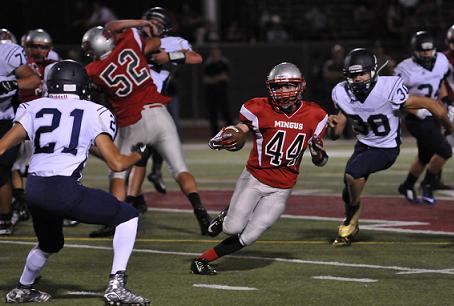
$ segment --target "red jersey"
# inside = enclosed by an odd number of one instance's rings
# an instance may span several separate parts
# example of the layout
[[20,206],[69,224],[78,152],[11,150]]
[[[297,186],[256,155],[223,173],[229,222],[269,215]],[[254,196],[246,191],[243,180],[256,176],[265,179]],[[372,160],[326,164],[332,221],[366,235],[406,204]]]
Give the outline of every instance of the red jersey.
[[[39,76],[41,80],[42,81],[44,77],[44,73],[46,66],[56,62],[55,60],[48,60],[48,59],[38,63],[33,60],[34,59],[29,58],[28,60],[27,58],[27,63]],[[19,90],[19,94],[21,99],[21,102],[26,102],[34,100],[42,97],[42,91],[41,87],[36,88],[38,89],[23,89]]]
[[141,119],[141,113],[143,106],[147,104],[158,103],[167,104],[170,99],[159,94],[150,74],[147,60],[143,52],[144,42],[139,33],[136,29],[127,29],[125,32],[121,33],[115,47],[109,55],[104,59],[96,60],[90,63],[86,66],[86,70],[90,78],[97,86],[101,88],[106,95],[108,101],[111,105],[120,127],[128,126],[135,123]]
[[[448,59],[450,64],[454,67],[454,51],[453,51],[447,50],[449,51],[445,51],[444,53]],[[454,101],[454,88],[453,88],[446,82],[445,82],[447,89],[448,93],[448,97],[449,97],[451,101]],[[451,72],[451,77],[454,78],[454,72]]]
[[313,102],[303,101],[298,109],[291,115],[276,112],[268,101],[268,98],[254,98],[243,104],[240,113],[240,118],[241,122],[249,126],[254,135],[254,143],[247,162],[246,168],[253,176],[261,182],[272,187],[285,189],[292,188],[296,183],[300,164],[309,139],[315,134],[323,136],[328,117],[327,113],[317,104]]

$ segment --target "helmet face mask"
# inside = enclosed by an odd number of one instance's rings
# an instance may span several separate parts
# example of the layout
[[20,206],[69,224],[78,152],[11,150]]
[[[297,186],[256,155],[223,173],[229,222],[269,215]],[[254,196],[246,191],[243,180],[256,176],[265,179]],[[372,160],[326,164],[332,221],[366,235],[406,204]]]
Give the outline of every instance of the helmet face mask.
[[359,100],[364,101],[367,96],[373,88],[378,78],[377,65],[377,59],[374,54],[363,48],[358,48],[351,51],[350,52],[345,59],[344,64],[343,72],[347,82],[348,87]]
[[[166,36],[168,32],[172,30],[173,26],[173,25],[168,15],[167,10],[161,7],[152,7],[143,14],[142,19],[151,21],[157,28],[157,32],[155,33],[151,33],[153,34],[157,37],[161,37]],[[148,36],[149,36],[149,34],[145,32]]]
[[115,43],[113,35],[102,27],[98,26],[87,31],[82,38],[82,42],[81,47],[85,54],[92,59],[96,60],[104,58],[111,53],[115,46]]
[[299,104],[301,100],[301,95],[305,89],[306,83],[299,69],[293,64],[286,62],[279,64],[272,69],[268,75],[266,83],[270,99],[270,102],[276,111],[285,113],[293,111],[295,106]]
[[88,98],[89,92],[89,78],[83,66],[77,62],[72,60],[64,60],[53,64],[49,71],[46,80],[46,84],[49,94],[71,94],[78,95],[82,99]]
[[30,30],[24,38],[24,46],[28,57],[31,57],[34,61],[39,62],[46,60],[51,49],[52,49],[53,43],[51,36],[47,32],[42,29],[38,29],[34,30]]
[[436,48],[432,36],[428,32],[424,31],[419,31],[413,35],[411,42],[413,50],[413,60],[418,64],[428,70],[432,70],[436,60]]

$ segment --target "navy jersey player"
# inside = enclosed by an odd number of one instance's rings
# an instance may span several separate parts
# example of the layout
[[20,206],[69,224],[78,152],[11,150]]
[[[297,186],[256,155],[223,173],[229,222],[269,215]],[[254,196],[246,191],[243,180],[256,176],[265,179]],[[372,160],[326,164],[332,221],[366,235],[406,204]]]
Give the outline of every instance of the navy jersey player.
[[[15,105],[14,100],[17,96],[18,89],[28,89],[33,90],[40,85],[40,79],[32,69],[27,65],[25,55],[23,48],[13,42],[16,41],[11,32],[5,29],[0,29],[0,137],[4,135],[12,125],[12,121],[15,115]],[[11,169],[17,155],[18,146],[13,147],[4,154],[0,156],[0,235],[7,235],[13,232],[13,224],[11,221],[12,213],[11,204],[12,198],[11,175]]]
[[[409,201],[415,203],[420,202],[413,186],[426,167],[425,177],[421,182],[421,194],[423,202],[432,205],[436,202],[433,193],[434,188],[443,166],[452,155],[452,148],[443,134],[439,123],[425,108],[406,115],[405,121],[408,131],[415,137],[417,142],[418,154],[410,166],[409,172],[404,182],[398,187],[398,191]],[[437,52],[432,36],[427,31],[418,31],[412,38],[413,56],[402,61],[395,69],[395,73],[403,79],[406,86],[412,95],[425,96],[434,99],[448,97],[445,80],[450,70],[450,65],[446,56],[442,52]]]
[[[268,97],[259,97],[248,100],[242,106],[240,112],[240,123],[225,129],[237,129],[253,135],[254,141],[246,166],[238,180],[228,208],[219,214],[210,225],[209,234],[214,237],[222,231],[230,236],[216,246],[206,250],[191,262],[191,270],[193,274],[212,275],[217,272],[209,263],[221,257],[232,253],[252,244],[260,238],[262,234],[276,222],[284,211],[287,201],[296,182],[305,149],[310,148],[313,163],[318,166],[324,166],[328,160],[321,138],[324,134],[329,115],[316,103],[302,100],[301,95],[307,85],[299,69],[293,64],[285,62],[274,67],[267,76]],[[208,143],[212,149],[241,149],[234,143],[225,144],[227,136],[223,130]]]
[[351,244],[351,239],[359,230],[358,226],[360,211],[360,196],[370,174],[389,168],[395,161],[399,153],[400,139],[399,112],[420,108],[425,108],[440,119],[449,132],[452,128],[443,105],[426,97],[409,95],[403,79],[397,76],[378,76],[377,57],[366,49],[360,48],[350,51],[344,62],[344,73],[346,80],[337,84],[332,91],[332,100],[339,111],[337,115],[330,115],[328,134],[334,139],[340,136],[349,117],[352,121],[353,129],[357,134],[357,141],[354,151],[345,168],[342,197],[345,204],[345,218],[338,230],[338,236],[332,244],[336,246]]
[[11,303],[44,302],[50,299],[50,295],[33,288],[33,284],[46,264],[50,256],[60,251],[64,244],[63,219],[68,218],[91,224],[103,224],[116,227],[116,234],[113,239],[114,252],[112,270],[104,298],[107,303],[149,305],[149,300],[135,294],[125,288],[125,272],[128,260],[133,248],[137,231],[138,217],[137,211],[131,206],[118,200],[111,194],[103,191],[82,186],[79,181],[88,156],[89,149],[94,146],[110,168],[116,171],[127,169],[142,157],[141,149],[146,146],[136,145],[129,155],[121,155],[113,142],[117,130],[115,118],[109,110],[104,107],[84,99],[88,89],[89,80],[84,68],[79,63],[69,60],[65,60],[53,65],[49,72],[47,80],[48,96],[19,106],[14,125],[0,141],[0,154],[29,137],[33,145],[33,154],[30,162],[26,198],[32,216],[34,229],[39,243],[29,252],[24,269],[17,286],[6,295],[6,301]]

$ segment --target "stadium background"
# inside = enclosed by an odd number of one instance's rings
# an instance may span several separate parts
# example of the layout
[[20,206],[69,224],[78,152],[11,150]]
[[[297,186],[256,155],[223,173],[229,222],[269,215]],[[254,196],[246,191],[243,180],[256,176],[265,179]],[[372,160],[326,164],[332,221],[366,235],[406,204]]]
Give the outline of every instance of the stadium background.
[[[321,70],[323,63],[329,58],[332,46],[337,43],[342,44],[347,52],[354,47],[371,47],[379,40],[387,54],[397,61],[410,55],[410,37],[416,31],[422,29],[431,30],[438,42],[439,50],[445,50],[444,38],[447,28],[454,22],[454,1],[411,0],[389,1],[354,0],[335,1],[291,0],[237,0],[159,1],[143,0],[128,3],[116,1],[96,1],[101,5],[109,7],[119,19],[139,18],[144,11],[153,6],[163,6],[169,10],[176,25],[174,33],[185,37],[193,44],[193,48],[206,57],[209,47],[213,44],[220,45],[225,56],[230,60],[233,72],[230,87],[230,102],[232,113],[236,114],[242,103],[249,98],[266,94],[264,80],[269,70],[280,61],[290,61],[300,66],[308,82],[305,99],[319,101],[331,113],[332,107],[330,100],[330,88],[324,85]],[[10,29],[18,38],[29,29],[42,28],[49,32],[54,39],[55,49],[64,58],[71,58],[84,61],[79,48],[82,35],[89,27],[82,25],[92,12],[93,2],[88,0],[68,1],[48,1],[8,0],[0,11],[1,26]],[[186,128],[184,136],[198,136],[197,130],[189,127],[206,127],[206,110],[203,92],[201,65],[181,68],[179,77],[180,116]],[[286,41],[267,41],[266,34],[272,25],[272,16],[279,16],[281,26],[289,36]],[[317,28],[307,15],[315,10],[320,14],[321,28]],[[236,36],[228,32],[233,23],[237,25]],[[398,15],[393,21],[391,15]]]

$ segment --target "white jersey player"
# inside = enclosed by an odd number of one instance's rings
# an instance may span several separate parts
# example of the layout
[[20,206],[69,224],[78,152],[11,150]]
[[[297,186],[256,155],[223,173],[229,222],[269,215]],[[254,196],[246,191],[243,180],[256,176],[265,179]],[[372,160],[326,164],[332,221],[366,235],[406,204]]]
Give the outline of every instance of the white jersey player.
[[340,136],[347,122],[347,117],[352,120],[357,139],[354,151],[345,168],[344,179],[344,189],[342,195],[345,206],[345,219],[338,229],[338,236],[332,244],[336,246],[351,244],[351,238],[359,231],[360,197],[363,189],[370,174],[386,169],[393,165],[399,153],[400,138],[399,133],[399,112],[414,108],[426,108],[442,120],[447,129],[451,131],[452,127],[444,107],[429,98],[409,95],[401,77],[378,77],[377,57],[367,50],[362,48],[351,50],[344,61],[344,73],[347,80],[336,85],[332,92],[332,98],[339,111],[337,115],[330,116],[329,123],[331,127],[327,133],[334,139]]
[[142,157],[141,145],[136,145],[128,155],[120,154],[113,142],[117,129],[115,119],[111,112],[104,107],[83,99],[87,94],[89,82],[88,76],[83,66],[71,60],[65,60],[54,65],[49,72],[47,83],[49,96],[21,104],[17,112],[16,123],[6,135],[0,139],[0,154],[26,138],[30,138],[34,146],[27,183],[26,199],[29,206],[38,243],[28,254],[23,272],[16,287],[6,294],[6,303],[45,302],[50,299],[50,294],[34,289],[33,285],[51,255],[58,253],[64,247],[63,218],[75,219],[85,223],[110,225],[116,227],[113,249],[115,254],[107,288],[104,295],[106,304],[149,305],[149,300],[137,295],[125,288],[125,271],[135,240],[139,215],[134,208],[102,190],[84,187],[79,181],[91,146],[95,146],[110,168],[116,171],[127,169]]
[[[442,133],[441,127],[438,121],[432,117],[429,111],[423,108],[407,115],[405,119],[407,129],[417,141],[418,154],[410,166],[409,172],[404,182],[398,186],[398,190],[408,201],[420,204],[421,200],[417,197],[414,185],[427,166],[424,178],[421,182],[421,191],[422,201],[431,205],[435,204],[435,199],[433,192],[439,185],[442,167],[452,155],[452,149],[446,138]],[[413,56],[401,62],[395,69],[395,73],[403,78],[405,84],[412,95],[425,96],[436,100],[447,97],[448,93],[446,87],[445,80],[449,73],[450,67],[449,61],[443,53],[437,52],[432,36],[427,31],[418,31],[412,38]]]

